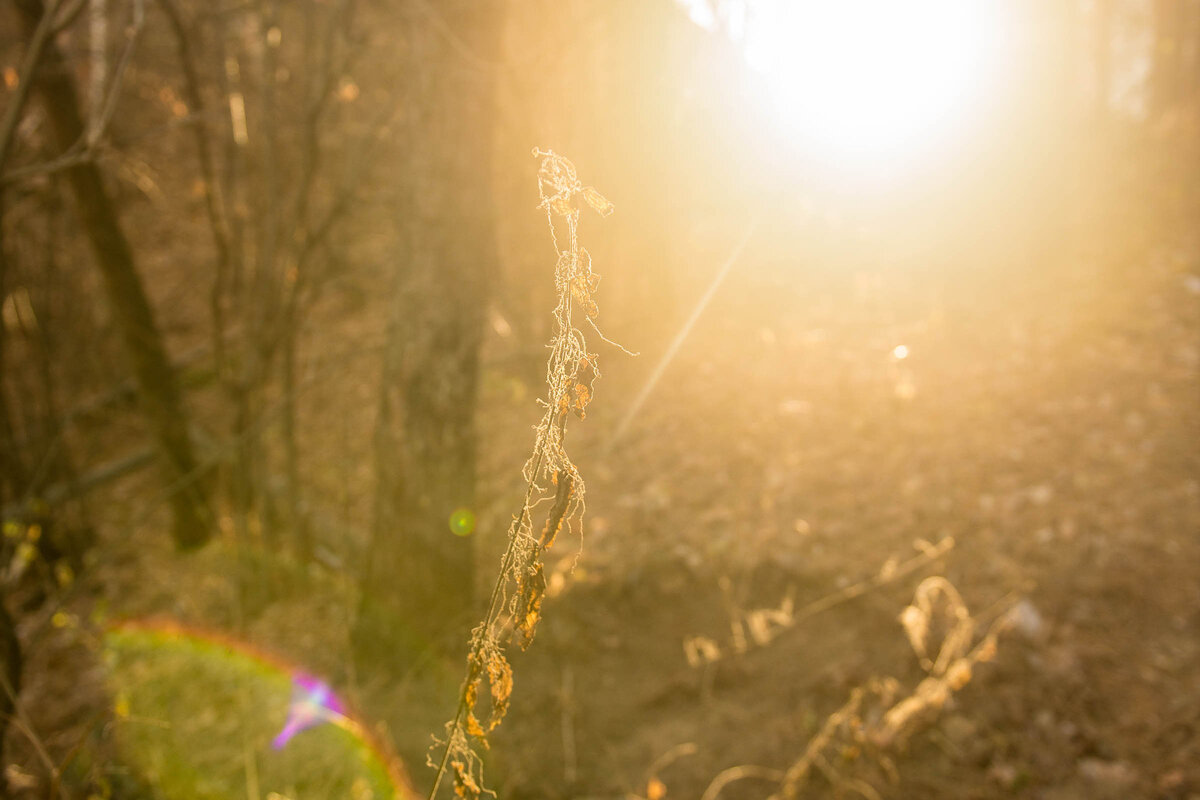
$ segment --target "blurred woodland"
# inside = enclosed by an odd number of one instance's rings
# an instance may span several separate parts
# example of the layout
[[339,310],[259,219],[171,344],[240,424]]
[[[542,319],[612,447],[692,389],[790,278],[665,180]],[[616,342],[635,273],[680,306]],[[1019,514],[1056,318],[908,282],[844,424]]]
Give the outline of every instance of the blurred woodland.
[[[31,798],[426,797],[435,771],[424,766],[431,735],[451,740],[440,797],[561,798],[1200,798],[1200,104],[1199,0],[971,0],[996,12],[996,70],[969,97],[955,131],[867,169],[811,146],[778,118],[765,77],[747,58],[747,23],[769,0],[246,0],[11,0],[0,4],[0,504],[3,515],[0,614],[0,796]],[[829,63],[829,86],[849,72],[880,80],[895,63]],[[879,35],[865,0],[859,34]]]

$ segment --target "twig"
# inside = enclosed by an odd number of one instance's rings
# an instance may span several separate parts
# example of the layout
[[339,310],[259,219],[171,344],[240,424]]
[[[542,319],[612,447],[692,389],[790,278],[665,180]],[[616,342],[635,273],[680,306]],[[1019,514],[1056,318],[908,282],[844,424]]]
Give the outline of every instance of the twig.
[[33,81],[33,76],[43,52],[55,29],[54,19],[60,3],[55,2],[53,6],[44,9],[43,14],[28,45],[20,70],[16,89],[0,124],[0,167],[4,164]]
[[753,765],[741,765],[728,768],[717,774],[701,796],[701,800],[717,800],[722,790],[730,783],[747,778],[756,778],[764,780],[777,782],[783,779],[784,775],[783,771],[776,769]]
[[[62,791],[58,785],[59,777],[59,771],[44,744],[33,728],[32,724],[18,699],[17,695],[7,676],[0,670],[0,682],[13,707],[13,712],[9,715],[10,719],[29,741],[47,771],[51,777],[52,785]],[[48,796],[53,797],[57,792],[52,791]]]
[[794,800],[801,786],[807,778],[814,761],[829,743],[837,730],[846,720],[857,714],[863,703],[869,688],[878,691],[874,685],[867,687],[857,687],[853,689],[849,698],[841,707],[827,718],[819,733],[811,739],[801,758],[791,765],[780,780],[779,792],[771,795],[768,800]]
[[64,30],[72,24],[87,4],[87,0],[73,0],[73,5],[61,12],[60,18],[56,24],[54,33],[56,34]]
[[794,624],[861,596],[870,591],[897,581],[949,552],[956,544],[953,537],[947,537],[929,547],[920,554],[896,566],[894,570],[879,573],[871,578],[852,585],[836,593],[826,596],[798,609],[794,616]]
[[[173,0],[156,0],[166,16],[176,42],[176,47],[184,79],[184,96],[192,112],[189,116],[201,171],[202,189],[206,212],[217,258],[217,271],[223,272],[228,270],[231,256],[229,225],[219,196],[220,186],[217,181],[210,138],[204,122],[205,106],[198,72],[191,51],[188,34],[181,15]],[[215,341],[218,369],[222,362],[221,341]],[[216,336],[220,334],[222,324],[217,326]]]
[[[130,62],[135,45],[144,24],[144,0],[134,0],[133,23],[127,32],[128,40],[120,57],[99,116],[90,122],[84,135],[57,157],[45,162],[24,166],[0,174],[0,186],[40,174],[51,174],[62,171],[94,159],[104,132],[114,116],[122,80]],[[58,23],[54,22],[61,3],[45,11],[35,30],[23,63],[16,92],[0,125],[0,167],[5,162],[20,114],[26,101],[34,71],[52,35],[67,26],[84,5],[83,0],[76,0]]]
[[[761,609],[743,613],[737,601],[729,579],[723,576],[719,581],[731,622],[733,652],[744,653],[748,651],[747,626],[755,645],[764,646],[797,627],[799,623],[830,609],[859,597],[873,590],[895,582],[942,556],[955,546],[954,538],[948,537],[933,545],[922,541],[922,552],[897,566],[882,570],[874,576],[814,601],[796,611],[792,610],[792,600],[790,592],[779,609]],[[723,657],[721,649],[716,642],[706,637],[697,636],[684,639],[684,651],[690,666],[703,669],[701,681],[701,697],[706,700],[711,683],[711,666]]]
[[86,150],[90,153],[103,135],[114,116],[122,80],[130,62],[139,35],[144,26],[145,17],[144,0],[134,0],[132,24],[126,33],[127,41],[122,51],[99,116],[89,121],[86,134]]
[[[70,482],[53,485],[37,495],[37,499],[51,506],[79,498],[93,489],[136,471],[155,462],[158,456],[158,448],[151,447],[136,451],[130,455],[110,461]],[[9,519],[21,516],[23,506],[28,503],[28,498],[24,501],[18,501],[5,506],[0,516]]]
[[656,775],[667,766],[680,758],[697,754],[699,748],[694,742],[685,742],[673,746],[653,761],[647,771],[647,776],[652,777]]
[[55,158],[45,161],[15,168],[0,175],[0,185],[6,185],[18,182],[39,175],[50,175],[61,172],[83,163],[93,160],[96,154],[96,149],[83,149],[81,142],[76,142],[69,150]]
[[848,789],[857,793],[867,800],[882,800],[881,795],[868,783],[859,779],[842,777],[837,771],[824,757],[818,754],[813,759],[813,764],[831,784],[839,789]]

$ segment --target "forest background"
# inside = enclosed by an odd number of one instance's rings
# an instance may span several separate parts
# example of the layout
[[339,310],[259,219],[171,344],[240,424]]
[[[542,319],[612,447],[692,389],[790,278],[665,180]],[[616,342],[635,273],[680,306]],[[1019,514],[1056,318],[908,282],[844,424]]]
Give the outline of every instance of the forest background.
[[[555,335],[557,226],[574,218],[597,277],[572,296],[599,370],[566,438],[589,497],[552,549],[538,550],[543,623],[530,649],[507,648],[513,685],[489,701],[512,710],[454,786],[468,797],[478,773],[504,798],[849,796],[944,797],[1194,797],[1200,795],[1200,587],[1200,228],[1200,2],[1185,0],[1008,3],[994,79],[976,90],[956,133],[877,164],[822,150],[778,120],[770,88],[747,54],[745,23],[766,2],[250,0],[14,0],[0,8],[0,501],[3,511],[3,779],[11,797],[368,797],[426,789],[425,750],[461,701],[468,633],[483,615],[529,477],[521,474],[545,398],[547,343]],[[554,149],[613,207],[546,203],[531,148]],[[313,685],[316,674],[341,697],[279,750],[268,746]],[[851,47],[827,69],[883,82],[889,65]],[[864,14],[860,44],[888,34]],[[589,319],[639,357],[592,334]]]

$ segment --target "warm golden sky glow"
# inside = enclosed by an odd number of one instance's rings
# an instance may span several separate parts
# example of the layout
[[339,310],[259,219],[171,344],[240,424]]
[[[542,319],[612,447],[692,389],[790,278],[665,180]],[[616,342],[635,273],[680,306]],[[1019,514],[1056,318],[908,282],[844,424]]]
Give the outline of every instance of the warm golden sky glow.
[[[724,22],[729,35],[739,41],[749,65],[764,78],[776,119],[784,135],[813,155],[853,171],[874,171],[887,164],[909,161],[941,143],[967,120],[973,101],[983,94],[996,69],[1002,26],[997,4],[981,0],[922,0],[900,3],[889,0],[846,0],[840,3],[811,0],[759,0],[743,4],[744,11]],[[692,18],[701,24],[715,21],[694,13]]]

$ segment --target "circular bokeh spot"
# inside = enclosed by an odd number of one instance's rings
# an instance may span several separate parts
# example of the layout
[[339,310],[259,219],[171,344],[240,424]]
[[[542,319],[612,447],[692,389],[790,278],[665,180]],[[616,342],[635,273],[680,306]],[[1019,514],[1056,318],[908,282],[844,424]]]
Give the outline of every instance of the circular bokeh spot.
[[464,508],[460,508],[453,511],[449,518],[449,527],[452,533],[458,536],[463,537],[469,536],[475,530],[476,524],[476,516],[471,510]]

